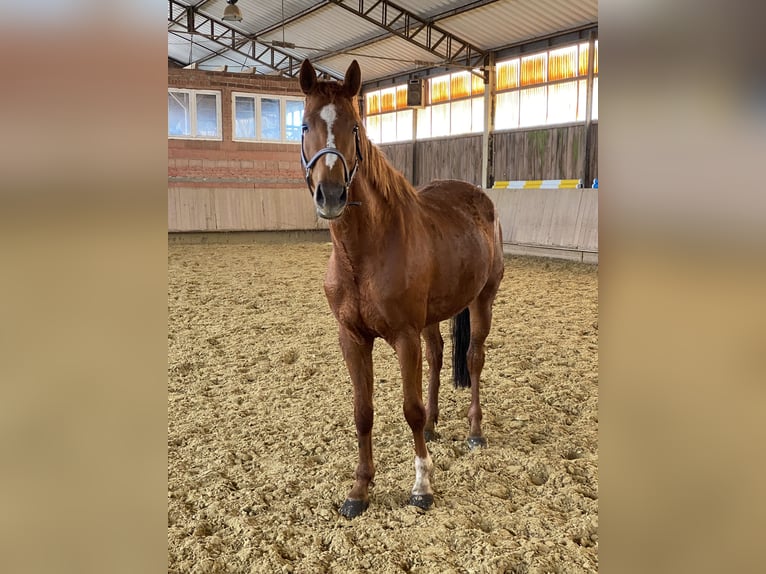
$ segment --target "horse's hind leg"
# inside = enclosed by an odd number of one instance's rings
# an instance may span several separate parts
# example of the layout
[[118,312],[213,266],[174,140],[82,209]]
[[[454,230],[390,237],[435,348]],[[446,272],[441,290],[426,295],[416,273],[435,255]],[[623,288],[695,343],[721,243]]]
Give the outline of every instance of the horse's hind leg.
[[438,322],[426,327],[423,332],[426,348],[426,358],[429,368],[429,376],[428,397],[426,409],[425,438],[428,442],[436,437],[435,426],[438,422],[439,411],[438,400],[440,381],[440,376],[443,360],[443,352],[444,342],[440,332],[439,324]]
[[369,503],[369,486],[375,474],[372,452],[372,443],[371,434],[374,416],[373,405],[373,395],[372,340],[361,340],[341,326],[340,331],[340,346],[353,384],[354,414],[359,452],[359,457],[355,475],[355,482],[345,501],[339,510],[340,514],[348,518],[353,518],[365,511]]
[[486,440],[483,435],[481,427],[482,417],[482,411],[479,398],[480,378],[485,359],[485,353],[484,344],[490,329],[492,317],[492,307],[498,286],[488,287],[469,305],[470,315],[470,342],[467,353],[468,368],[471,381],[471,400],[468,415],[470,428],[468,440],[469,447],[473,448],[486,446]]

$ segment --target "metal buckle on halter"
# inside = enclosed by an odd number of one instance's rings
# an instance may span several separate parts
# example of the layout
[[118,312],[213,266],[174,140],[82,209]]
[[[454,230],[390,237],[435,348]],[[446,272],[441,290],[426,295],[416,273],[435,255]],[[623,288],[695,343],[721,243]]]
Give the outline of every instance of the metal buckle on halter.
[[[359,135],[359,126],[355,125],[353,129],[355,140],[356,155],[354,165],[349,173],[347,162],[343,154],[337,148],[325,147],[316,152],[312,158],[308,160],[305,154],[304,147],[304,135],[306,130],[306,126],[303,127],[301,134],[301,157],[302,165],[305,169],[305,178],[309,191],[313,196],[314,192],[312,189],[310,180],[312,168],[322,156],[329,154],[336,155],[341,161],[344,173],[344,188],[349,188],[358,169],[358,164],[363,160]],[[357,202],[348,202],[352,204]]]

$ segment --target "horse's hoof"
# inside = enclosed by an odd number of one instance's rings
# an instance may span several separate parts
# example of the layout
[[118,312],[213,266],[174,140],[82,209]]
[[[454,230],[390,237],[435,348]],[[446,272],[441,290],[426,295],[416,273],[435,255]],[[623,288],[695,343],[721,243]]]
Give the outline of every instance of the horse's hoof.
[[424,433],[425,438],[426,442],[430,442],[438,439],[439,437],[438,433],[434,430],[434,431],[425,430]]
[[339,513],[346,518],[351,519],[360,515],[369,507],[369,501],[346,499],[340,508]]
[[424,510],[428,510],[432,505],[434,500],[433,495],[429,494],[419,495],[412,494],[409,500],[409,505],[418,507]]
[[470,437],[467,439],[468,445],[470,450],[474,450],[477,448],[484,448],[488,445],[486,440],[482,435],[477,437]]

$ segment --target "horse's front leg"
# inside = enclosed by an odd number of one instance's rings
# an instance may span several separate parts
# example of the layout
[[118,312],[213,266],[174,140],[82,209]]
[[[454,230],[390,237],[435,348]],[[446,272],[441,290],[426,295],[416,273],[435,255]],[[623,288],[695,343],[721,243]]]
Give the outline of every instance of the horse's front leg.
[[395,341],[394,346],[400,365],[403,380],[404,414],[413,434],[415,451],[415,465],[416,477],[409,504],[425,509],[429,509],[433,502],[433,494],[431,483],[432,461],[427,449],[424,434],[424,430],[426,419],[426,411],[422,399],[422,360],[420,332],[414,331],[400,336]]
[[354,484],[345,501],[339,510],[340,514],[348,518],[353,518],[363,513],[369,505],[369,486],[374,477],[375,471],[372,454],[372,443],[371,434],[374,416],[373,405],[373,380],[372,357],[373,340],[362,338],[341,326],[339,339],[342,352],[353,384],[354,414],[358,443],[359,455]]

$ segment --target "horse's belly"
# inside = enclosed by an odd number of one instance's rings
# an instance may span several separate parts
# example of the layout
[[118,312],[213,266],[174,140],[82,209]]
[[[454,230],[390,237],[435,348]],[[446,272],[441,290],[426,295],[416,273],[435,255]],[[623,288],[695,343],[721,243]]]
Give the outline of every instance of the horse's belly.
[[464,309],[468,304],[476,298],[487,283],[491,267],[489,247],[480,235],[476,235],[463,242],[463,253],[458,246],[441,245],[441,252],[437,249],[439,265],[435,268],[428,295],[427,324],[448,319]]
[[445,320],[452,317],[467,307],[469,303],[475,299],[483,287],[483,283],[475,282],[471,282],[471,284],[464,284],[458,289],[447,290],[442,292],[441,290],[431,292],[429,297],[426,322],[426,325]]

